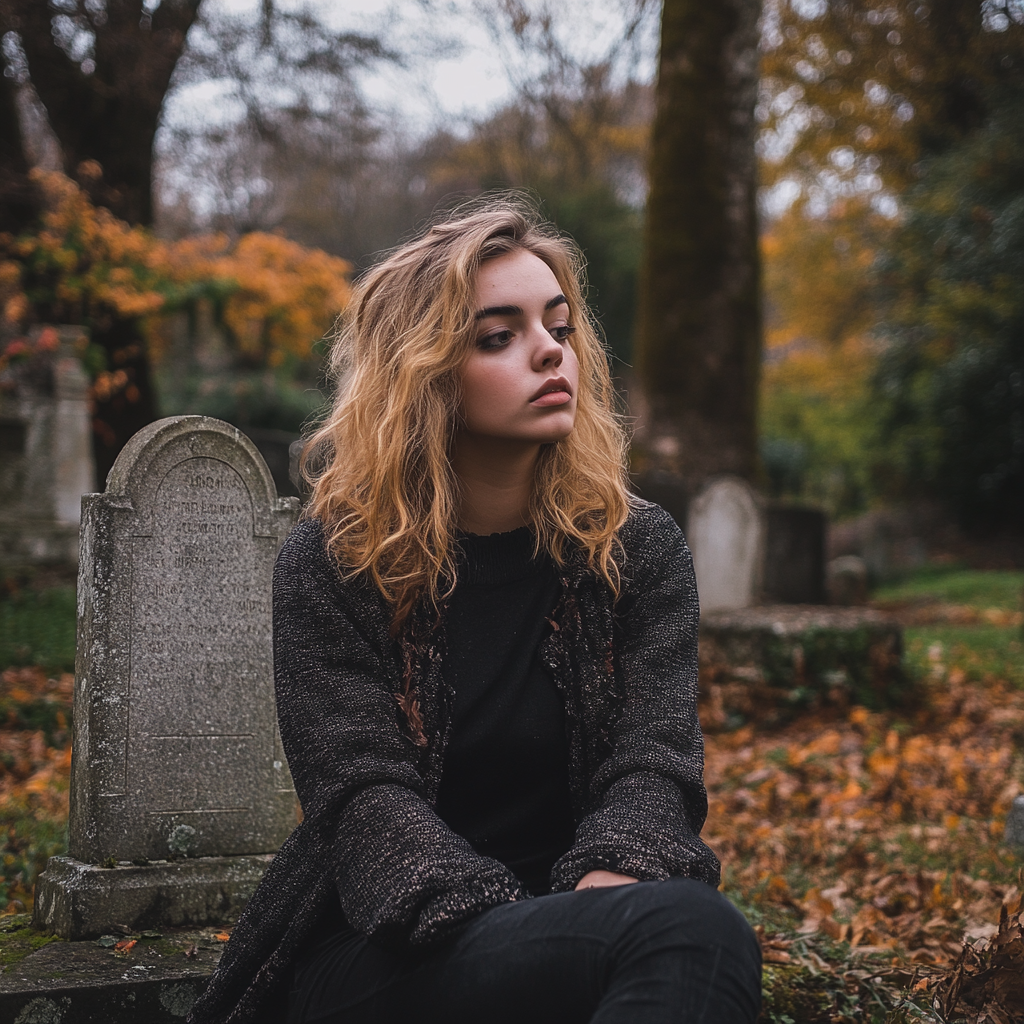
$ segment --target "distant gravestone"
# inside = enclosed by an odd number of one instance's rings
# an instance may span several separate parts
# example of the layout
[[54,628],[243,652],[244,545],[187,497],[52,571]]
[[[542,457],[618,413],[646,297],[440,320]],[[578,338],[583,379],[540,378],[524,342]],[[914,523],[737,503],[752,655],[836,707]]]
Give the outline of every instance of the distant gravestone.
[[1024,852],[1024,795],[1018,795],[1014,799],[1006,820],[1003,841],[1006,845],[1015,847]]
[[298,515],[297,498],[279,498],[266,465],[249,439],[225,422],[190,415],[162,420],[143,429],[126,445],[111,471],[106,492],[84,498],[78,593],[79,613],[68,857],[52,858],[36,890],[35,922],[68,938],[87,938],[118,924],[132,928],[219,923],[235,917],[274,853],[295,825],[295,796],[276,725],[271,638],[271,576],[276,554]]
[[825,701],[838,704],[857,703],[877,708],[900,706],[913,692],[913,681],[902,668],[903,640],[899,622],[874,609],[781,604],[710,613],[701,617],[700,665],[705,678],[741,682],[748,695],[757,695],[753,705],[739,709],[743,715],[757,714],[778,720],[798,709]]
[[867,603],[869,574],[868,568],[864,560],[854,555],[846,555],[833,559],[826,567],[826,581],[829,603],[842,606],[863,605]]
[[822,604],[825,599],[825,563],[826,519],[824,512],[815,508],[776,505],[767,508],[763,588],[763,599],[768,603],[797,604]]
[[733,477],[723,477],[710,482],[689,504],[687,522],[687,539],[692,550],[701,607],[703,611],[729,610],[749,607],[758,601],[763,563],[765,526],[762,511],[754,491],[743,480]]
[[95,489],[88,377],[79,358],[88,338],[83,327],[34,327],[27,338],[14,341],[6,351],[14,350],[0,376],[0,563],[11,565],[71,562],[77,561],[81,496]]

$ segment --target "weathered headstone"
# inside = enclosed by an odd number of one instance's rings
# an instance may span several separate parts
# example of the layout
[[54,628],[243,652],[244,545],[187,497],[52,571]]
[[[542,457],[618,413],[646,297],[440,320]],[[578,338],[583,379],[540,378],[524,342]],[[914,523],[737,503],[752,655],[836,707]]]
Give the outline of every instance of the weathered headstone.
[[709,483],[690,503],[687,520],[687,538],[692,551],[702,611],[709,611],[744,608],[757,603],[762,581],[765,527],[763,513],[754,491],[741,478],[721,477]]
[[87,338],[82,327],[35,327],[26,339],[14,341],[15,354],[0,376],[0,561],[9,565],[77,561],[81,496],[95,489],[88,397],[89,381],[78,356]]
[[271,639],[271,578],[274,559],[298,512],[297,498],[279,498],[267,467],[252,443],[232,426],[203,416],[165,418],[143,429],[126,445],[111,471],[106,492],[84,497],[78,591],[79,613],[68,857],[52,858],[36,889],[35,922],[68,938],[87,938],[118,924],[131,928],[209,924],[234,918],[295,822],[295,797],[276,726]]
[[826,518],[824,512],[815,508],[776,505],[768,507],[766,515],[766,530],[763,599],[769,603],[798,604],[822,604],[825,599],[825,546]]

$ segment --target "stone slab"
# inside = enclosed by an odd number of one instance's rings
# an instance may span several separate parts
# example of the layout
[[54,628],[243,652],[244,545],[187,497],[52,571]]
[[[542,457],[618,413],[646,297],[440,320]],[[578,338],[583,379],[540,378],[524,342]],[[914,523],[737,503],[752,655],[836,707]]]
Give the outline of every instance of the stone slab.
[[141,866],[123,863],[111,868],[83,863],[69,857],[52,857],[36,884],[34,908],[34,926],[72,940],[95,938],[116,929],[137,930],[234,924],[272,860],[271,854],[233,857],[189,859]]
[[874,609],[792,605],[774,605],[708,613],[702,617],[700,659],[705,676],[714,674],[787,693],[793,701],[809,699],[816,695],[842,702],[861,703],[873,708],[898,704],[906,694],[907,682],[902,669],[902,628],[896,620]]
[[54,942],[0,970],[0,1020],[7,1024],[181,1024],[218,963],[224,947],[209,931],[166,931],[160,939],[139,939],[128,953],[118,953],[90,942]]

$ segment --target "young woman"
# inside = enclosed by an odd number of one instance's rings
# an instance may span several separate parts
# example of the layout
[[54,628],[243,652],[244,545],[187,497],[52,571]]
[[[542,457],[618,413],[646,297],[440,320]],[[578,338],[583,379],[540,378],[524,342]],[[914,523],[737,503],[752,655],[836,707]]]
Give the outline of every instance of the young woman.
[[676,525],[663,510],[629,495],[606,358],[582,298],[580,254],[513,196],[455,213],[385,259],[358,283],[333,354],[340,389],[331,415],[311,444],[321,463],[308,512],[281,550],[274,581],[275,656],[279,725],[305,818],[285,843],[236,927],[219,969],[189,1021],[369,1024],[585,1024],[753,1023],[760,1003],[760,953],[748,924],[717,891],[719,862],[698,837],[707,809],[696,695],[698,604],[690,555]]

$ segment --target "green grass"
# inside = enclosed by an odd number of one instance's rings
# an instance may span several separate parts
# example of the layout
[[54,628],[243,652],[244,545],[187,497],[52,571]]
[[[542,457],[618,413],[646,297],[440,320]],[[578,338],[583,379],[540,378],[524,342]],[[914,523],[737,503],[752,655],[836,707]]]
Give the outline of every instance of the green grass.
[[980,679],[987,675],[993,675],[1007,680],[1018,686],[1024,686],[1024,635],[1019,627],[1002,627],[990,625],[959,626],[938,624],[926,626],[908,627],[904,630],[905,662],[915,673],[927,675],[933,663],[930,654],[936,644],[941,645],[940,661],[963,669],[969,679]]
[[[1024,686],[1024,630],[1019,626],[999,626],[987,623],[969,625],[938,624],[906,627],[904,634],[907,666],[915,673],[927,675],[934,663],[932,651],[943,664],[962,668],[972,680],[991,675],[1003,677],[1019,686]],[[995,608],[1013,611],[1021,609],[1024,598],[1024,572],[971,570],[956,566],[925,566],[900,580],[878,588],[872,595],[874,600],[883,603],[911,602],[967,605],[980,610]]]
[[899,581],[882,586],[873,592],[873,599],[886,602],[922,600],[969,605],[979,608],[996,608],[1020,610],[1024,596],[1024,572],[970,570],[959,567],[925,566]]
[[[74,667],[76,628],[76,599],[74,586],[64,585],[40,589],[22,588],[15,593],[0,597],[0,669],[22,666],[37,666],[48,672],[72,671]],[[30,806],[9,802],[0,813],[0,912],[12,898],[27,902],[38,874],[44,867],[49,857],[66,851],[66,823],[39,814]],[[43,731],[47,745],[62,747],[68,742],[70,729],[70,710],[64,701],[44,695],[30,701],[17,701],[10,695],[0,698],[0,725],[11,730]],[[16,949],[19,956],[32,951],[38,938],[25,934],[23,942],[14,941],[17,937],[7,936],[0,960]]]
[[39,817],[28,807],[8,807],[0,815],[0,913],[11,898],[26,901],[49,858],[65,854],[67,846],[67,828],[65,822]]
[[0,599],[0,668],[35,665],[53,671],[73,671],[75,658],[76,622],[76,604],[75,587],[61,586],[39,591],[24,590],[16,595]]

